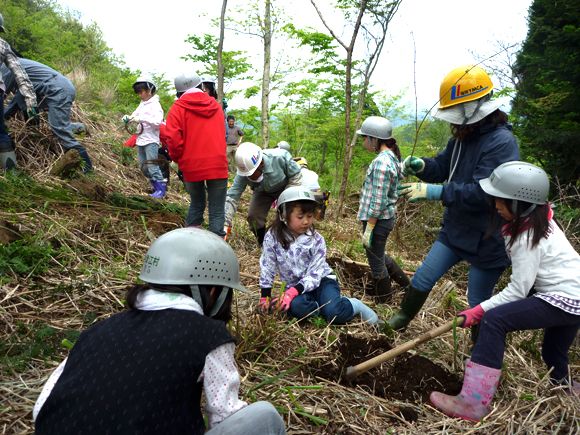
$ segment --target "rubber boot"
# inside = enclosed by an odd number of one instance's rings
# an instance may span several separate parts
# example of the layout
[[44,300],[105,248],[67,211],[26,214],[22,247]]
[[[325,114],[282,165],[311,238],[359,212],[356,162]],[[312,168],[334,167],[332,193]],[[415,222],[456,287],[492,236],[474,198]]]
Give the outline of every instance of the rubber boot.
[[11,142],[0,143],[0,169],[4,169],[4,170],[8,171],[16,167],[16,154],[13,147]]
[[416,289],[411,285],[406,288],[405,295],[401,304],[400,309],[392,318],[387,321],[387,323],[392,329],[397,330],[405,329],[410,322],[422,308],[430,292],[422,292]]
[[397,263],[393,261],[390,265],[387,265],[387,269],[390,277],[400,286],[404,288],[408,287],[411,283],[409,278],[400,267]]
[[165,196],[167,187],[167,183],[164,181],[154,181],[155,187],[156,189],[154,193],[150,195],[150,196],[154,198],[161,199]]
[[374,286],[373,293],[374,291],[375,300],[379,303],[385,303],[391,300],[393,295],[391,283],[391,277],[384,277],[374,281]]
[[347,298],[351,303],[354,312],[354,316],[360,315],[363,321],[371,325],[376,325],[379,321],[378,315],[371,308],[366,305],[360,300],[356,298]]
[[430,393],[430,402],[438,409],[449,416],[471,421],[479,421],[489,413],[491,408],[490,404],[496,392],[501,374],[501,370],[492,368],[475,363],[469,360],[466,365],[462,391],[456,396],[452,396],[437,392]]
[[79,150],[79,154],[82,160],[82,170],[83,174],[87,174],[92,172],[93,170],[93,166],[92,161],[87,151],[83,148],[84,149]]

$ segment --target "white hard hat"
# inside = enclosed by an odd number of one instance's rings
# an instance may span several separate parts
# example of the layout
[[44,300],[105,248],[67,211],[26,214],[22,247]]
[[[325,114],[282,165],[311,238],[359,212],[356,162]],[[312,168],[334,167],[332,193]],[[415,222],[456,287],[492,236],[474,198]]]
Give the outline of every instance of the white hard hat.
[[357,134],[363,136],[367,136],[385,140],[392,138],[392,123],[386,118],[378,116],[368,116],[364,121],[361,126],[360,130],[357,131]]
[[280,195],[277,200],[277,210],[281,221],[285,223],[287,222],[286,204],[290,202],[297,201],[311,201],[317,203],[313,193],[307,187],[303,186],[292,186],[285,189]]
[[286,141],[279,141],[277,145],[278,148],[283,149],[287,151],[290,151],[290,144]]
[[235,154],[235,160],[237,168],[237,174],[241,176],[249,176],[253,174],[263,160],[263,150],[258,146],[250,142],[243,142],[238,147]]
[[179,285],[211,285],[228,287],[246,291],[240,281],[238,257],[228,243],[218,236],[206,230],[197,228],[181,228],[167,232],[155,240],[151,245],[145,257],[139,278],[147,283],[156,284]]
[[211,83],[216,84],[217,82],[218,81],[214,78],[210,76],[202,76],[201,79],[201,83]]
[[200,77],[197,73],[193,72],[189,72],[187,73],[183,73],[179,75],[174,78],[174,84],[175,88],[178,93],[184,92],[192,88],[195,88],[200,85],[202,81]]
[[137,78],[133,84],[133,88],[139,83],[145,83],[147,84],[149,89],[152,90],[156,90],[157,86],[151,76],[146,75],[142,75]]
[[487,178],[479,180],[480,187],[488,194],[496,197],[527,202],[542,205],[546,203],[548,199],[549,189],[549,178],[545,171],[534,165],[526,162],[518,161],[511,161],[502,164],[493,170],[492,174]]

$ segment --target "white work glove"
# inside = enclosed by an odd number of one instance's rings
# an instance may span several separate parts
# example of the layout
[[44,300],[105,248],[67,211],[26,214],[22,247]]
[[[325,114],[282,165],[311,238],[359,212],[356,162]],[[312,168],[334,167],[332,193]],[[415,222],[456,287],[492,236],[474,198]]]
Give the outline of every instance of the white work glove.
[[364,247],[370,249],[372,242],[373,231],[375,226],[376,225],[369,222],[367,222],[367,224],[364,232],[363,232],[361,237],[361,241]]

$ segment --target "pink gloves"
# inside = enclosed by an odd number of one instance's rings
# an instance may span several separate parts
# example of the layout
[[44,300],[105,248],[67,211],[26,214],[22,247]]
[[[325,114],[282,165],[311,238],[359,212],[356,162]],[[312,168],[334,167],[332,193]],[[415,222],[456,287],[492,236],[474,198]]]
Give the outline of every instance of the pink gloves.
[[280,309],[283,311],[287,311],[290,307],[292,301],[295,297],[299,295],[299,291],[294,287],[290,287],[290,288],[286,290],[282,298],[281,304],[280,305]]
[[271,298],[269,297],[261,297],[259,301],[258,307],[260,310],[264,312],[268,312],[270,308],[271,302]]
[[478,324],[485,313],[483,309],[480,304],[475,307],[464,311],[459,313],[459,316],[463,316],[465,320],[461,326],[464,327],[469,327],[473,325]]

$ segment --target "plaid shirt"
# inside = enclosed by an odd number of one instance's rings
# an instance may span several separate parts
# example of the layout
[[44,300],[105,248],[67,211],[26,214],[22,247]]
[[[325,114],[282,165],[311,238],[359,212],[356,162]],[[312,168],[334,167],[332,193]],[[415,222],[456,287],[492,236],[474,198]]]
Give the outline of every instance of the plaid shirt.
[[366,177],[362,188],[357,219],[366,222],[369,218],[386,219],[394,218],[396,209],[395,205],[398,198],[397,186],[402,175],[399,162],[393,152],[388,149],[379,153],[376,158],[372,161],[367,170]]
[[16,56],[7,42],[0,38],[0,63],[5,63],[6,65],[13,73],[19,89],[21,93],[25,98],[27,109],[34,107],[37,107],[37,102],[33,86],[27,74]]

